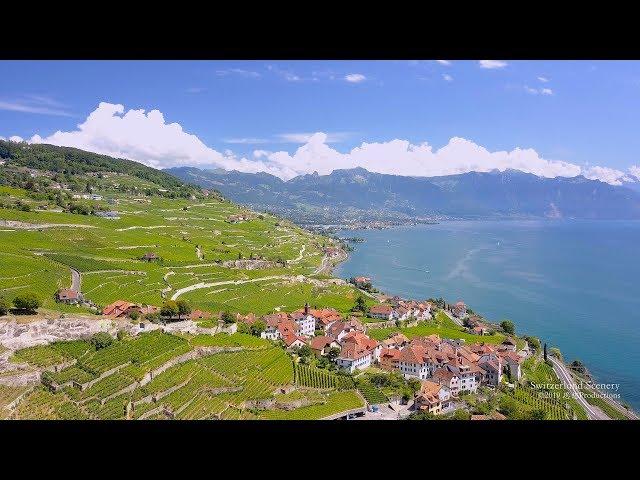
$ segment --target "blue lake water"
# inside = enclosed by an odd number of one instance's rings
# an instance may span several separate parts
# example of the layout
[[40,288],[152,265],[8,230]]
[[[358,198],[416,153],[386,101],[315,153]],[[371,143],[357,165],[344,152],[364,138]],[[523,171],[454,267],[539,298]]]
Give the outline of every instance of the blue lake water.
[[365,242],[355,244],[348,260],[336,268],[335,275],[344,278],[359,275],[370,276],[375,287],[387,293],[412,298],[442,297],[451,302],[462,300],[471,308],[493,322],[511,318],[518,332],[538,336],[550,346],[559,346],[566,360],[581,359],[599,382],[618,383],[623,400],[640,411],[640,222],[592,221],[453,221],[439,224],[378,230],[342,231],[340,236],[365,238]]

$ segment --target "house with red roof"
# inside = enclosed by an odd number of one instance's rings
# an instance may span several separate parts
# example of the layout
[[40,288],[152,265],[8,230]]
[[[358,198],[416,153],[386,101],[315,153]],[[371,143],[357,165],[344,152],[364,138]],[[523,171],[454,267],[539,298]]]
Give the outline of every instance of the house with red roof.
[[411,377],[421,379],[426,379],[430,377],[437,366],[437,360],[432,356],[433,350],[422,345],[416,344],[410,344],[401,350],[398,365],[399,370],[405,378]]
[[383,347],[380,352],[379,360],[379,367],[385,370],[392,371],[398,368],[398,364],[401,353],[399,349],[393,348],[385,348]]
[[388,321],[393,319],[393,306],[386,304],[377,304],[370,307],[369,314],[370,317],[384,320]]
[[456,373],[449,370],[445,368],[437,368],[432,375],[431,380],[442,385],[448,387],[452,395],[457,396],[459,391],[459,387],[460,379]]
[[122,300],[117,300],[103,308],[103,315],[107,316],[111,316],[115,318],[125,316],[131,311],[138,308],[137,304],[132,303]]
[[72,289],[59,289],[56,294],[56,301],[67,304],[77,304],[83,302],[82,294],[76,290]]
[[329,350],[334,347],[340,348],[340,344],[331,337],[327,336],[316,336],[309,341],[309,345],[316,355],[321,356],[326,355]]
[[421,382],[421,387],[415,398],[415,406],[418,411],[425,411],[437,415],[441,414],[444,410],[448,409],[451,403],[451,392],[447,387],[438,383],[427,380]]

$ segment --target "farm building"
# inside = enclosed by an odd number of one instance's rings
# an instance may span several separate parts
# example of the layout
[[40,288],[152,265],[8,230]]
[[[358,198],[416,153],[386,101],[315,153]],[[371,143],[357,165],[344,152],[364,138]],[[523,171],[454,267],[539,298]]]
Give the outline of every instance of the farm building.
[[76,304],[82,302],[82,294],[76,290],[70,289],[60,289],[56,294],[56,300],[59,302],[69,304]]

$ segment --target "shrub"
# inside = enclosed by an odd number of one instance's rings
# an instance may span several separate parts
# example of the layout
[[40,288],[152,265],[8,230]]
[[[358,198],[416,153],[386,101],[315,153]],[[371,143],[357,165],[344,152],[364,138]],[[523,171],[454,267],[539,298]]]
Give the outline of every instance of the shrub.
[[9,303],[4,297],[0,297],[0,315],[6,315],[9,311],[10,307]]
[[97,350],[105,348],[112,344],[114,340],[108,333],[104,332],[98,332],[92,336],[90,342],[93,347]]

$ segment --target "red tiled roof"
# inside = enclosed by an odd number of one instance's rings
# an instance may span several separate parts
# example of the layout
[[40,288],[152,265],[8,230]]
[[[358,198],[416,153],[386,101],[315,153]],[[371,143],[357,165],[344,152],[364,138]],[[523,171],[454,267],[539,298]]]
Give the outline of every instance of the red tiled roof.
[[392,310],[392,306],[385,304],[380,304],[376,305],[373,305],[370,309],[370,313],[373,314],[387,315],[391,314]]

